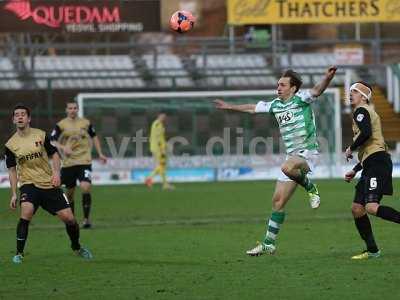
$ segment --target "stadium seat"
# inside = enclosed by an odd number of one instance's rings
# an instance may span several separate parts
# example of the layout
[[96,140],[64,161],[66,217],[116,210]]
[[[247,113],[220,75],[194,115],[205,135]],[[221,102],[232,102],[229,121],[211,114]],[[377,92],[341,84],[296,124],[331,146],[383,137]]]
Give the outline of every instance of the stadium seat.
[[5,57],[0,57],[0,89],[19,89],[22,87],[22,83],[18,80],[12,79],[8,79],[8,80],[5,78],[15,78],[19,75],[14,70],[12,63],[9,58]]
[[[139,88],[145,85],[143,81],[135,70],[135,65],[127,55],[93,55],[91,56],[35,56],[33,60],[33,65],[31,65],[31,57],[25,57],[25,63],[28,69],[33,70],[34,77],[37,78],[37,83],[40,88],[47,88],[47,78],[52,79],[52,86],[55,88],[107,88],[115,87],[120,88]],[[60,77],[68,77],[68,79],[60,79]],[[38,79],[45,77],[45,80]],[[110,76],[114,76],[111,80]]]
[[196,62],[196,66],[203,74],[207,78],[203,79],[203,84],[214,86],[221,86],[225,84],[229,86],[275,86],[276,82],[276,79],[271,69],[269,69],[266,61],[262,55],[252,54],[222,55],[213,54],[205,56],[197,55],[193,57]]
[[[280,63],[283,68],[293,68],[302,75],[303,81],[306,86],[309,86],[321,80],[328,66],[335,65],[336,63],[335,57],[333,53],[295,53],[290,56],[286,54],[280,56]],[[333,80],[333,84],[338,85],[344,84],[344,71],[339,69],[336,75]]]
[[[185,69],[179,57],[175,55],[171,54],[160,54],[158,55],[146,54],[142,56],[146,63],[147,67],[151,73],[156,79],[157,85],[160,87],[174,87],[175,85],[179,87],[190,87],[194,86],[194,84],[190,77],[188,73]],[[167,78],[161,78],[163,77],[169,77]]]

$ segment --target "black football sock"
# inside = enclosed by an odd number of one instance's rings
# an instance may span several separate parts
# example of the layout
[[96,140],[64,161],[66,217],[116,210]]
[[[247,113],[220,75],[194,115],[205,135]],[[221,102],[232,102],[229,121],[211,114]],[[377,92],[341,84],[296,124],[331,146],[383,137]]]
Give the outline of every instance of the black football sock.
[[74,207],[74,205],[75,207],[74,202],[69,202],[69,204],[73,214],[75,214]]
[[400,223],[400,212],[396,210],[391,207],[385,206],[380,205],[378,208],[376,216],[377,216],[383,219],[397,223]]
[[69,204],[71,209],[74,215],[75,212],[74,207],[75,209],[74,198],[74,193],[72,193],[68,191],[66,192],[68,193],[66,193]]
[[83,194],[82,195],[82,202],[84,218],[87,219],[89,218],[91,207],[91,194],[89,193],[85,193]]
[[378,252],[378,248],[374,239],[374,238],[370,221],[367,215],[368,214],[366,214],[362,216],[362,217],[354,219],[356,227],[362,239],[365,241],[367,248],[368,251],[374,253]]
[[79,226],[77,222],[75,221],[72,223],[66,223],[66,230],[69,237],[71,241],[71,246],[72,250],[79,250],[81,247],[79,241],[80,234],[79,230]]
[[25,245],[27,238],[28,234],[28,230],[30,221],[20,218],[20,219],[17,226],[17,254],[23,254]]

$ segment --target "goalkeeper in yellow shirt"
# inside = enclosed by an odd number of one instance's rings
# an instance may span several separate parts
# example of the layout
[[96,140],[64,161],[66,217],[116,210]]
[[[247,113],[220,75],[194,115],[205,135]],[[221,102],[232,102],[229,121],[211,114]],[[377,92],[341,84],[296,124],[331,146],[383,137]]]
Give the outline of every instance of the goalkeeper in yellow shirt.
[[166,177],[167,155],[167,145],[165,135],[165,127],[166,117],[167,117],[165,113],[160,113],[157,118],[152,124],[150,134],[150,150],[156,162],[156,166],[149,176],[145,179],[145,183],[148,187],[152,187],[153,183],[153,176],[160,175],[162,182],[162,189],[174,189],[174,186],[168,183]]

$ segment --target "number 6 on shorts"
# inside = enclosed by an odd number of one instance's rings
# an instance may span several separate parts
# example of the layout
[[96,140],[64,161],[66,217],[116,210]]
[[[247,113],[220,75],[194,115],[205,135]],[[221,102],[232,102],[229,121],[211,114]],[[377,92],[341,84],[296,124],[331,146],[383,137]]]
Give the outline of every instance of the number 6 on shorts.
[[370,190],[378,188],[377,187],[377,179],[376,177],[372,177],[371,179],[370,177]]

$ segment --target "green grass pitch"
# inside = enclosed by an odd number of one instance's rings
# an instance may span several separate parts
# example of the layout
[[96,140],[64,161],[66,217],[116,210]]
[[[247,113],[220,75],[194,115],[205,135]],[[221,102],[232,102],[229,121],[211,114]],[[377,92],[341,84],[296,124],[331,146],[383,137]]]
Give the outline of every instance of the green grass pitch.
[[[321,209],[314,211],[310,208],[304,191],[299,189],[287,207],[287,217],[279,235],[277,252],[274,256],[248,257],[243,253],[264,236],[265,221],[271,210],[271,196],[275,182],[206,183],[178,184],[175,191],[162,192],[157,185],[151,191],[142,186],[101,186],[93,188],[93,230],[81,231],[82,244],[91,249],[94,255],[93,261],[84,261],[72,254],[63,225],[55,218],[40,210],[31,224],[24,264],[14,266],[11,261],[15,246],[15,231],[18,215],[8,210],[9,190],[0,189],[0,299],[143,299],[364,299],[399,299],[400,225],[372,218],[376,239],[383,253],[382,258],[368,261],[351,261],[349,256],[363,250],[364,246],[354,226],[350,210],[353,194],[353,185],[339,180],[318,181],[322,199]],[[385,198],[384,203],[400,209],[399,197],[400,179],[394,182],[397,195]],[[78,197],[77,217],[81,220],[80,197]]]

